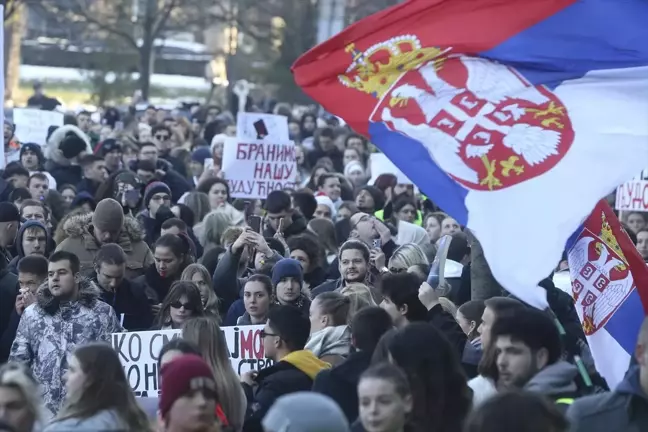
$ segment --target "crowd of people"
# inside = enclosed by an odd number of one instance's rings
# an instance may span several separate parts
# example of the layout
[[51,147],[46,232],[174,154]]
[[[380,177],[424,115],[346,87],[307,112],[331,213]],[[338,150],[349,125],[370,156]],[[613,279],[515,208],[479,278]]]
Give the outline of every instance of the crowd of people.
[[[6,166],[0,177],[0,364],[0,431],[21,432],[103,431],[386,432],[579,432],[648,430],[648,323],[644,323],[625,381],[611,392],[596,371],[571,296],[556,288],[550,276],[541,282],[552,310],[538,311],[515,299],[493,278],[477,238],[409,184],[401,184],[393,173],[370,173],[371,144],[332,118],[307,112],[299,116],[289,105],[277,104],[272,112],[288,117],[289,133],[295,144],[299,177],[294,188],[274,191],[261,200],[233,198],[222,165],[225,137],[237,135],[233,114],[214,105],[173,112],[151,106],[141,113],[105,109],[97,123],[89,112],[66,113],[63,127],[50,127],[46,142],[20,142],[10,121],[4,124]],[[182,335],[166,344],[158,355],[160,394],[135,397],[118,356],[109,343],[111,333],[173,329]],[[232,367],[222,326],[262,325],[262,346],[271,366],[238,375]],[[442,284],[433,288],[426,280],[442,236],[451,236]],[[647,258],[645,219],[632,216],[627,229]]]

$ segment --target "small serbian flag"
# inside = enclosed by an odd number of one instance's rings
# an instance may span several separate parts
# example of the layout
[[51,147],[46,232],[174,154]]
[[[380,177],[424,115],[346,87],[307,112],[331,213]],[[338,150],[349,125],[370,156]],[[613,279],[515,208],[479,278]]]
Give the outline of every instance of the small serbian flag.
[[580,231],[575,233],[568,242],[568,257],[571,282],[571,293],[598,370],[612,389],[622,380],[627,370],[634,352],[639,331],[648,309],[648,268],[607,202],[600,200]]
[[539,308],[547,306],[545,293],[536,283],[549,275],[561,257],[567,240],[588,216],[598,200],[645,167],[648,154],[648,2],[643,0],[410,0],[358,22],[300,57],[293,67],[296,83],[322,106],[368,137],[435,203],[473,231],[480,241],[494,276],[510,293]]

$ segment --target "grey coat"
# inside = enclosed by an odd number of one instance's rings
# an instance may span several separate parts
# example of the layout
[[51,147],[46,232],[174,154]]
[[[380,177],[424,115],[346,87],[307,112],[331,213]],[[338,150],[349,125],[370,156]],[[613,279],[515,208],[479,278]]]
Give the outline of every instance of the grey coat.
[[86,419],[71,418],[60,421],[56,421],[47,426],[43,432],[86,432],[90,431],[97,432],[113,432],[126,430],[125,426],[121,420],[115,412],[111,410],[103,410],[91,417]]
[[640,389],[638,375],[638,368],[631,370],[615,391],[595,395],[579,399],[572,404],[567,412],[567,417],[571,424],[570,432],[643,432],[648,431],[648,396]]
[[91,280],[83,279],[80,283],[78,300],[70,303],[62,304],[52,295],[46,281],[38,290],[36,303],[28,307],[22,315],[11,350],[9,360],[22,363],[30,367],[41,387],[44,404],[51,414],[57,414],[65,395],[64,375],[68,368],[67,358],[77,346],[97,341],[110,342],[110,333],[123,331],[111,306],[99,300],[99,289]]

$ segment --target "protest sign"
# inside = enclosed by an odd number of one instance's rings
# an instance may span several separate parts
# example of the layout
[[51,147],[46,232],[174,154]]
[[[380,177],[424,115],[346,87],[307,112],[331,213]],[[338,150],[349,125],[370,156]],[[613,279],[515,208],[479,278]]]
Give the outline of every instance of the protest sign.
[[225,143],[224,148],[222,169],[229,184],[231,196],[237,198],[265,199],[270,192],[287,188],[294,188],[296,184],[297,168],[295,157],[295,147],[293,142],[266,142],[258,140],[242,140],[238,138],[228,138]]
[[[181,330],[161,330],[157,331],[151,331],[120,333],[112,333],[111,342],[119,357],[130,385],[137,396],[145,397],[157,396],[159,388],[158,356],[162,346],[171,340],[181,337]],[[272,364],[272,360],[265,359],[262,339],[260,335],[263,325],[251,326],[220,327],[226,338],[229,353],[230,361],[235,372],[239,374],[252,370],[259,370]]]
[[16,128],[15,135],[21,143],[33,142],[42,146],[46,144],[48,130],[50,126],[63,126],[63,114],[59,112],[25,108],[17,108],[13,110],[13,120]]
[[644,212],[648,211],[648,181],[635,179],[627,182],[619,186],[617,189],[615,204],[616,209],[620,211],[639,211]]
[[372,178],[370,179],[369,184],[373,184],[379,175],[384,174],[391,174],[395,175],[399,184],[412,184],[412,181],[388,159],[386,155],[382,153],[374,153],[370,155],[370,166]]
[[237,138],[241,141],[252,141],[261,140],[265,142],[289,142],[289,135],[287,117],[279,115],[266,114],[260,113],[239,113],[237,120]]

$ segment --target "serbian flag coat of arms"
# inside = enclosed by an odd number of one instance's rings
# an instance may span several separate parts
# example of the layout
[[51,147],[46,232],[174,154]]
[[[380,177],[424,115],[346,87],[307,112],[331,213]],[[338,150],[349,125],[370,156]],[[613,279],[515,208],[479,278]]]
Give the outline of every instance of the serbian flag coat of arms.
[[603,196],[647,166],[648,156],[648,6],[647,0],[410,0],[361,20],[299,58],[292,67],[297,84],[329,112],[343,118],[354,130],[367,136],[433,201],[476,234],[494,275],[506,289],[534,307],[547,307],[546,295],[536,283],[549,275],[561,257],[567,241]]
[[583,225],[568,241],[568,257],[572,296],[598,370],[612,388],[622,380],[627,370],[634,352],[639,332],[648,308],[648,267],[606,201],[601,200],[595,207],[590,216]]

